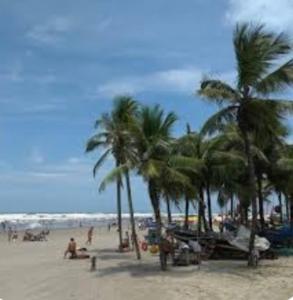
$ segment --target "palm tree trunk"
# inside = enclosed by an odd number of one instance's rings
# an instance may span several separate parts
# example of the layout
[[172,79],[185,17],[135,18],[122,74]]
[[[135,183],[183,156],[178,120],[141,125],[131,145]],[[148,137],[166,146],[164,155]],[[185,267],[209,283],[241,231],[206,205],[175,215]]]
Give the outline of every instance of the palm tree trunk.
[[166,195],[166,202],[167,210],[168,224],[171,224],[172,222],[172,216],[170,204],[170,200],[168,195]]
[[248,176],[249,187],[251,198],[252,216],[251,231],[249,243],[249,251],[248,266],[255,266],[256,262],[254,258],[254,250],[255,240],[257,221],[257,204],[256,200],[255,181],[255,171],[253,159],[251,149],[251,143],[249,138],[248,133],[245,129],[242,128],[242,132],[244,140],[245,148],[245,152],[247,160],[248,173],[249,177]]
[[206,189],[207,197],[208,213],[209,228],[212,232],[213,231],[213,227],[212,210],[211,204],[210,187],[210,183],[208,179],[207,180],[207,184]]
[[292,202],[293,197],[291,194],[289,199],[290,207],[290,217],[289,215],[290,219],[290,225],[292,229],[293,227],[293,200]]
[[203,223],[204,229],[207,233],[208,230],[208,227],[205,215],[205,208],[204,195],[204,191],[202,186],[200,190],[200,195],[199,210],[200,212],[199,213],[201,217],[201,219]]
[[280,222],[282,225],[283,221],[283,207],[282,198],[282,194],[280,190],[278,193],[278,199],[280,210]]
[[243,225],[245,224],[245,209],[243,203],[243,199],[239,198],[239,208],[240,220],[240,224]]
[[233,192],[231,192],[230,199],[230,203],[231,207],[230,205],[231,214],[231,218],[234,219],[234,196]]
[[290,220],[289,211],[289,199],[287,193],[284,193],[285,197],[286,214],[286,219],[289,223]]
[[[121,183],[120,179],[117,179],[116,183],[117,201],[117,213],[118,225],[119,243],[119,248],[118,246],[119,251],[122,251],[122,218],[121,201]],[[119,166],[119,164],[120,163],[116,162],[116,166]]]
[[131,226],[132,230],[132,240],[135,248],[137,259],[140,260],[141,258],[141,256],[137,238],[135,223],[133,206],[130,181],[128,170],[125,173],[126,184],[128,199],[129,210]]
[[246,205],[243,209],[244,219],[244,225],[247,226],[248,226],[248,208]]
[[160,210],[160,206],[159,195],[154,181],[150,180],[148,185],[149,193],[149,194],[155,217],[157,233],[157,237],[159,240],[160,264],[162,272],[167,270],[167,266],[165,254],[164,254],[162,246],[162,223]]
[[259,173],[257,176],[257,189],[259,204],[259,209],[260,221],[261,229],[263,230],[265,226],[264,213],[263,195],[262,190],[262,177]]
[[186,231],[189,227],[189,220],[188,222],[189,214],[189,201],[188,197],[185,197],[185,217],[184,224],[184,228]]
[[197,228],[197,235],[200,236],[201,234],[202,229],[201,224],[202,223],[201,216],[201,203],[200,205],[201,200],[199,200],[198,203],[198,213]]

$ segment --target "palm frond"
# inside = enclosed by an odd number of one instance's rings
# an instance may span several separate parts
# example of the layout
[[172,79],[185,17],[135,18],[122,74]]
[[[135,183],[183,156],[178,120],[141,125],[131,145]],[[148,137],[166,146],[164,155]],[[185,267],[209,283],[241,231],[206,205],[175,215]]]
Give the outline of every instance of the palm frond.
[[208,157],[202,157],[211,161],[213,165],[225,165],[235,163],[239,163],[243,164],[246,163],[246,160],[243,154],[240,153],[235,151],[223,152],[225,151],[213,151],[213,153],[209,154],[208,153]]
[[263,151],[259,148],[254,145],[251,146],[251,151],[254,158],[259,160],[266,164],[269,164],[268,158],[267,157]]
[[99,148],[103,147],[107,147],[108,144],[105,139],[101,139],[101,134],[96,134],[98,135],[95,135],[89,139],[86,145],[86,152],[91,152]]
[[167,168],[164,169],[164,175],[168,177],[168,179],[170,182],[174,182],[174,184],[181,184],[183,187],[192,189],[191,183],[189,177],[185,175],[176,169],[167,167]]
[[273,109],[275,109],[277,113],[283,115],[293,113],[293,101],[280,99],[265,99],[265,104],[269,106]]
[[293,84],[293,59],[292,59],[287,62],[271,73],[263,78],[258,82],[256,83],[255,87],[256,91],[262,94],[266,95],[273,92],[278,92],[283,90],[284,88]]
[[293,159],[291,158],[284,158],[286,157],[279,159],[277,163],[277,165],[281,170],[288,171],[293,171]]
[[225,108],[224,108],[210,117],[205,123],[202,128],[200,132],[201,136],[210,135],[218,131],[222,131],[225,127],[225,125],[236,121],[236,115],[238,106],[234,105],[233,105]]
[[95,164],[93,170],[93,175],[95,178],[98,169],[99,169],[106,160],[110,153],[111,153],[111,149],[107,149],[109,150],[106,150]]
[[200,89],[198,92],[199,95],[210,100],[214,101],[219,104],[221,104],[224,102],[232,103],[238,101],[240,98],[240,96],[236,90],[231,87],[226,83],[219,80],[203,80],[201,84]]
[[104,191],[108,184],[112,183],[118,180],[122,182],[122,177],[129,168],[130,167],[126,164],[125,164],[115,168],[106,175],[101,182],[99,188],[99,192],[100,192]]
[[168,163],[168,165],[172,168],[174,168],[180,170],[189,170],[195,172],[196,172],[203,168],[204,166],[203,160],[195,158],[177,155],[173,155],[169,158]]
[[234,49],[236,56],[238,72],[238,89],[242,89],[244,87],[254,86],[254,84],[263,78],[269,71],[274,61],[289,53],[291,49],[291,44],[288,36],[282,33],[278,35],[265,29],[263,24],[257,25],[246,23],[242,24],[238,24],[234,32]]
[[127,95],[121,95],[123,96],[118,96],[114,98],[114,106],[112,110],[112,117],[114,121],[118,123],[122,123],[128,125],[128,124],[133,122],[137,116],[138,112],[138,105],[137,101],[132,98],[131,96]]
[[139,172],[143,177],[147,179],[152,178],[159,178],[162,171],[165,165],[165,163],[159,160],[153,159],[152,160],[151,158],[146,161],[142,163],[139,167]]

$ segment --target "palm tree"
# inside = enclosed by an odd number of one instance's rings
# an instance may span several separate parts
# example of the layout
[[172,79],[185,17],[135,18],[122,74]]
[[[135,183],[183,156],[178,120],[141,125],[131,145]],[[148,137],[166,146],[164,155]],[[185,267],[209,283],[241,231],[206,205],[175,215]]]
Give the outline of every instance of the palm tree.
[[276,61],[283,58],[292,51],[292,47],[288,38],[282,33],[278,35],[272,32],[265,30],[264,26],[255,26],[247,24],[236,25],[233,40],[237,66],[237,83],[235,89],[226,83],[219,80],[204,80],[201,84],[199,94],[210,100],[215,101],[226,106],[209,119],[208,131],[211,133],[222,128],[223,123],[236,122],[242,136],[245,146],[245,152],[247,161],[249,194],[252,208],[252,222],[249,249],[250,253],[248,263],[249,267],[253,265],[253,254],[257,217],[257,210],[255,180],[255,167],[252,156],[251,144],[251,134],[262,136],[269,133],[273,133],[275,129],[281,121],[281,117],[289,110],[292,110],[293,104],[287,101],[267,98],[270,93],[276,92],[293,83],[293,60],[291,59],[280,66],[276,66]]
[[184,158],[170,156],[171,148],[171,130],[174,124],[177,119],[174,113],[170,113],[165,116],[164,111],[158,106],[153,107],[144,107],[140,110],[138,118],[127,128],[127,137],[130,138],[130,143],[127,143],[127,147],[128,154],[120,165],[109,173],[104,179],[100,186],[101,191],[109,183],[121,178],[122,175],[131,170],[136,170],[139,175],[143,177],[148,187],[148,191],[153,209],[157,228],[157,235],[159,239],[160,261],[162,270],[166,270],[166,261],[161,242],[162,221],[160,207],[160,199],[163,193],[162,178],[168,178],[168,182],[172,182],[176,185],[180,184],[184,187],[189,185],[189,178],[179,171],[176,165],[180,165],[182,158],[185,163]]
[[[292,145],[284,144],[283,146],[278,152],[275,156],[271,163],[268,175],[271,184],[274,188],[278,195],[279,201],[279,205],[282,204],[280,200],[280,196],[282,193],[285,197],[285,201],[286,215],[288,221],[293,225],[293,203],[292,198],[293,200],[292,194],[293,195],[292,191],[293,167],[293,149]],[[281,216],[282,211],[281,209],[280,216]]]
[[[96,122],[96,125],[101,127],[104,131],[98,133],[90,139],[87,145],[87,151],[92,151],[102,146],[107,148],[106,152],[99,159],[94,168],[94,175],[97,170],[110,154],[114,157],[116,164],[116,169],[123,165],[134,156],[131,145],[131,138],[129,134],[129,129],[135,121],[138,107],[136,102],[131,97],[125,96],[115,98],[114,107],[110,115],[108,114],[104,114],[101,119]],[[130,220],[132,231],[132,236],[138,260],[141,257],[137,239],[134,216],[129,171],[125,167],[122,174],[115,177],[117,186],[117,202],[120,249],[122,244],[121,212],[121,196],[122,176],[123,174],[125,177],[127,191]],[[109,181],[108,176],[102,182],[100,186],[100,192],[104,189]]]
[[201,137],[198,133],[192,132],[189,125],[187,123],[187,130],[186,134],[182,136],[175,141],[174,150],[173,150],[175,154],[187,157],[198,162],[195,169],[189,167],[183,170],[191,179],[192,184],[194,187],[197,193],[192,197],[186,193],[184,198],[185,202],[185,228],[188,229],[188,224],[189,204],[191,200],[197,198],[198,200],[198,227],[201,232],[201,225],[202,221],[206,232],[208,227],[205,215],[205,205],[204,192],[205,184],[204,175],[205,169],[203,157],[203,147]]
[[[101,128],[103,131],[96,134],[89,139],[86,146],[86,152],[91,152],[95,150],[104,149],[105,150],[96,163],[93,169],[93,173],[94,177],[95,177],[98,170],[112,153],[114,157],[116,167],[119,167],[120,163],[119,157],[116,153],[116,149],[121,148],[117,145],[118,140],[117,135],[119,135],[119,132],[115,123],[108,114],[104,114],[101,118],[96,121],[96,128]],[[119,241],[119,245],[118,249],[122,251],[122,221],[121,198],[121,191],[122,183],[121,178],[117,178],[116,183],[116,194],[118,227]]]
[[168,178],[168,181],[176,185],[181,184],[183,187],[189,183],[188,178],[174,167],[172,167],[171,146],[171,132],[177,119],[176,115],[173,113],[164,114],[164,111],[158,106],[152,107],[142,107],[138,121],[138,126],[135,133],[136,147],[138,159],[137,163],[135,167],[138,171],[138,174],[142,176],[148,187],[148,191],[156,222],[157,230],[157,235],[160,240],[159,244],[161,269],[166,271],[166,263],[164,253],[161,244],[161,238],[162,224],[160,206],[160,200],[162,193],[162,178]]

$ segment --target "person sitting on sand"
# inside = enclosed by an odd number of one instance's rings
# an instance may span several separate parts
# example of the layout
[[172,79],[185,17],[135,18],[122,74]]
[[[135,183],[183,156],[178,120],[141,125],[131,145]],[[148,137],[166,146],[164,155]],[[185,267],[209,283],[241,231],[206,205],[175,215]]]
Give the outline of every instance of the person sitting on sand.
[[92,244],[92,240],[94,227],[92,226],[91,226],[88,232],[88,238],[86,242],[86,244],[92,245],[90,244]]
[[77,257],[77,252],[76,247],[77,249],[76,243],[74,239],[75,238],[71,238],[69,243],[68,244],[67,248],[64,254],[64,258],[66,258],[68,253],[69,253],[72,255],[68,258],[72,259]]
[[23,239],[23,241],[32,241],[33,240],[33,236],[32,232],[28,229],[27,229],[24,234]]
[[125,238],[123,238],[121,246],[121,249],[119,250],[124,251],[129,251],[130,249],[130,240],[128,231],[126,231],[125,234]]

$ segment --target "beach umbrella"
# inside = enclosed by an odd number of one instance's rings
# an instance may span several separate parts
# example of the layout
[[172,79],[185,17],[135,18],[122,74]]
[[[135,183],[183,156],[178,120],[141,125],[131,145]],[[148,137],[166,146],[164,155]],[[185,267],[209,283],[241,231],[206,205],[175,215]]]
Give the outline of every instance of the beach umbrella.
[[40,223],[33,223],[29,224],[27,228],[30,229],[34,229],[41,228],[42,227]]

